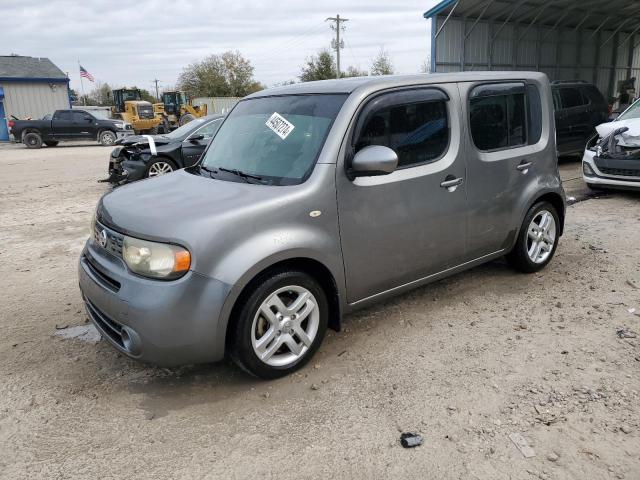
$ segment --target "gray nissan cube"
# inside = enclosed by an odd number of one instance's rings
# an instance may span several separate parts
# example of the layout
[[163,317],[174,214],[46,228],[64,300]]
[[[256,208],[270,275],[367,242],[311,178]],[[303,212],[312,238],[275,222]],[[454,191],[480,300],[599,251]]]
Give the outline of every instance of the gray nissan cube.
[[565,214],[565,198],[557,167],[552,94],[546,75],[532,72],[470,72],[466,73],[370,77],[303,83],[261,91],[243,99],[228,115],[198,165],[124,187],[104,195],[97,206],[91,233],[79,261],[79,282],[88,315],[100,332],[115,348],[133,358],[162,365],[217,361],[228,355],[244,370],[263,378],[276,378],[302,367],[318,349],[328,328],[339,329],[342,317],[349,312],[503,256],[520,272],[537,272],[551,261],[562,234]]

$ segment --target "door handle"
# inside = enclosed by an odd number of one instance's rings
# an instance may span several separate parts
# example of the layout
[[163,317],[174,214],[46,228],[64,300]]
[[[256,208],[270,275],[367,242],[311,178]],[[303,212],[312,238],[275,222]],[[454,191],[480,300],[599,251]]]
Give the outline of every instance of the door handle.
[[439,183],[442,188],[446,188],[449,192],[454,192],[457,188],[457,187],[463,183],[463,178],[457,178],[451,175],[448,175],[443,182]]
[[530,168],[533,164],[534,163],[530,162],[522,161],[518,166],[517,164],[516,169],[520,171],[524,174],[526,174]]

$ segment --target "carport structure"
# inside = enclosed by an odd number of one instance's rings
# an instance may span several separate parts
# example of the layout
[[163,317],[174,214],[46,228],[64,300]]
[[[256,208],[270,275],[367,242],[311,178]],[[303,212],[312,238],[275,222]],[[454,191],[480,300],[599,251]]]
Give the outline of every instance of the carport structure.
[[[431,72],[447,72],[469,70],[534,70],[546,73],[551,80],[581,80],[594,83],[608,99],[616,95],[618,82],[640,76],[640,0],[443,0],[424,14],[425,18],[431,21]],[[634,86],[637,92],[637,81]]]

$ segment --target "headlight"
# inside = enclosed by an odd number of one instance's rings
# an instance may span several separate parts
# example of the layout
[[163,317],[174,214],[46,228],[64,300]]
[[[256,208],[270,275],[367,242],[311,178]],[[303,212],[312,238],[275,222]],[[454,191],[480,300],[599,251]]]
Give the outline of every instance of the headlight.
[[133,272],[143,276],[162,279],[174,279],[182,276],[189,270],[191,261],[190,254],[186,249],[175,245],[152,242],[125,236],[123,244],[123,257],[126,264]]
[[125,129],[125,123],[117,123],[116,126],[116,128],[121,129]]

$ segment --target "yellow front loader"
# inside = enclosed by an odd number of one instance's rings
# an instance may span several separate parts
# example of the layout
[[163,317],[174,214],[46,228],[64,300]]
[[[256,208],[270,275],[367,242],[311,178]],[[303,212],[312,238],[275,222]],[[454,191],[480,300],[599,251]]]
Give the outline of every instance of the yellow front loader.
[[157,103],[153,105],[154,113],[163,116],[163,127],[173,129],[183,125],[196,118],[199,118],[207,115],[207,106],[193,106],[185,93],[181,91],[167,91],[162,94],[162,103]]
[[163,115],[157,115],[154,111],[154,107],[150,102],[142,100],[140,90],[135,88],[123,88],[112,91],[114,105],[112,108],[112,117],[124,120],[132,125],[136,134],[157,134],[163,119]]

